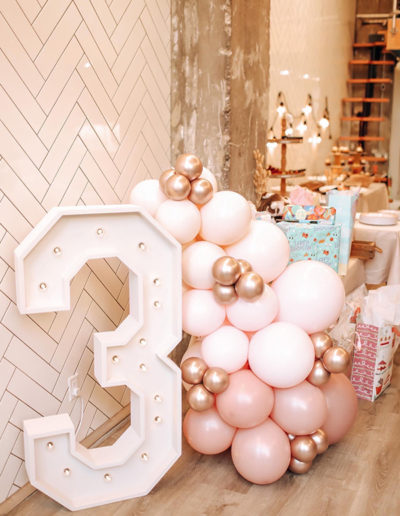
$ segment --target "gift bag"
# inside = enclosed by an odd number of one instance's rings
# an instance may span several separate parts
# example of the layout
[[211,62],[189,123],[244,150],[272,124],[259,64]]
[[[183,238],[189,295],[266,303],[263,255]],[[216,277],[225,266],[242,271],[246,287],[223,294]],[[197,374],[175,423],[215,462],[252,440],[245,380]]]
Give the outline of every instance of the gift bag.
[[304,260],[316,260],[325,263],[331,267],[337,272],[339,263],[339,251],[341,226],[334,224],[318,224],[281,222],[277,224],[279,228],[283,230],[289,242],[290,248],[290,256],[289,263]]
[[327,201],[329,206],[336,209],[336,223],[341,225],[340,251],[339,258],[339,267],[338,271],[340,275],[346,275],[348,262],[350,255],[353,231],[356,209],[356,202],[358,198],[358,192],[347,190],[332,190],[327,193]]

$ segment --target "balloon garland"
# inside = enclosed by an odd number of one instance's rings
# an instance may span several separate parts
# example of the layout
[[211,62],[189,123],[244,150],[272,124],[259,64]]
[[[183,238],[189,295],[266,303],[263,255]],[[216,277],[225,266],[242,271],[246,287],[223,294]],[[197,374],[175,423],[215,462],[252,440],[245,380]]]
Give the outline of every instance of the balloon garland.
[[357,412],[357,402],[354,389],[344,373],[348,366],[350,355],[342,348],[334,345],[325,330],[337,320],[344,302],[344,288],[338,275],[326,264],[309,260],[289,265],[289,244],[283,232],[274,224],[254,219],[248,201],[234,191],[218,191],[215,176],[193,154],[184,154],[178,157],[174,167],[167,170],[157,180],[145,180],[135,186],[130,195],[131,202],[145,207],[183,246],[182,267],[184,286],[182,305],[182,329],[197,338],[195,344],[186,351],[181,364],[182,376],[190,407],[183,421],[184,436],[194,449],[203,454],[218,454],[231,447],[232,461],[238,472],[251,483],[266,484],[276,481],[288,470],[298,474],[306,473],[317,456],[325,452],[329,446],[343,438],[354,422]]

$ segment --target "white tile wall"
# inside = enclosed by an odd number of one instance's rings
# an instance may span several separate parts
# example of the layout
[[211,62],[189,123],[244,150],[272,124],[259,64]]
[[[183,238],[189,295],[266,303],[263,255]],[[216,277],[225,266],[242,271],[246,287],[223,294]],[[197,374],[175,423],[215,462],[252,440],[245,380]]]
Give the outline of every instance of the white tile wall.
[[125,315],[128,300],[126,268],[115,259],[88,262],[75,277],[71,286],[71,311],[22,317],[15,306],[13,249],[52,206],[70,204],[118,203],[127,201],[130,189],[136,182],[148,177],[158,177],[162,170],[169,167],[170,19],[170,0],[0,0],[0,502],[27,481],[23,464],[22,421],[26,418],[68,411],[76,424],[80,419],[80,402],[68,402],[67,378],[78,370],[85,410],[79,438],[84,437],[129,401],[126,388],[100,389],[93,376],[92,332],[113,330]]
[[[324,169],[324,161],[340,133],[341,99],[347,95],[348,62],[351,57],[354,31],[355,7],[355,0],[271,0],[270,31],[270,105],[269,125],[275,115],[277,94],[282,90],[285,94],[290,110],[299,115],[305,104],[308,92],[312,95],[315,112],[320,119],[323,111],[325,96],[328,97],[331,124],[332,140],[328,140],[326,132],[321,144],[315,145],[306,142],[316,131],[315,126],[305,134],[306,144],[288,146],[288,168],[305,168],[311,173],[322,173]],[[280,152],[278,148],[268,152],[267,162],[275,166],[280,166]],[[280,135],[277,123],[275,132]]]

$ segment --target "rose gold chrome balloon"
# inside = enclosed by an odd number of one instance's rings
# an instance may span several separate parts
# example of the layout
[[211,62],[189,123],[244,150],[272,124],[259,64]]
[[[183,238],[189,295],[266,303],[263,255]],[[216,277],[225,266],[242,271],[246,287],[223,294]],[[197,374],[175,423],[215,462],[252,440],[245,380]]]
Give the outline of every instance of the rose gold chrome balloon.
[[222,256],[215,261],[213,265],[212,272],[214,279],[219,283],[223,285],[233,285],[238,279],[240,275],[240,267],[238,262],[235,258],[228,256]]
[[201,205],[207,203],[213,196],[213,188],[211,183],[207,179],[199,178],[191,182],[191,191],[189,196],[189,200],[196,204]]
[[262,294],[264,290],[264,281],[262,277],[254,271],[250,271],[245,273],[241,275],[239,279],[235,285],[235,290],[239,297],[248,301],[254,301],[258,299]]
[[308,377],[307,376],[307,381],[316,386],[320,386],[326,383],[329,379],[330,373],[326,369],[323,364],[321,360],[316,360],[312,369]]
[[322,358],[323,363],[325,367],[329,372],[334,373],[343,373],[346,369],[348,365],[350,360],[350,356],[348,352],[344,349],[340,347],[336,346],[327,350],[324,354]]
[[328,437],[325,431],[321,429],[318,429],[317,431],[310,435],[311,439],[313,440],[317,447],[317,453],[320,454],[326,451],[329,445],[328,438]]
[[203,166],[201,160],[196,156],[192,154],[183,154],[178,156],[175,165],[175,170],[180,173],[184,175],[191,181],[196,179],[202,174]]
[[175,170],[172,168],[170,168],[162,173],[159,179],[159,184],[160,188],[165,195],[165,189],[166,183],[171,176],[175,175]]
[[197,384],[201,383],[204,375],[208,367],[206,363],[202,358],[194,357],[190,357],[185,360],[181,365],[182,376],[182,380],[190,384]]
[[318,332],[311,335],[310,336],[314,346],[315,354],[316,358],[321,358],[322,356],[333,344],[331,337],[325,332]]
[[213,286],[213,292],[214,298],[219,304],[226,305],[232,304],[237,299],[237,295],[235,289],[233,285],[223,285],[217,282]]
[[227,372],[223,369],[218,367],[210,367],[206,372],[203,378],[203,384],[206,388],[206,389],[215,394],[221,393],[225,391],[229,385],[229,376]]
[[293,457],[302,462],[310,462],[314,459],[317,454],[317,445],[310,436],[302,435],[304,436],[297,436],[290,442],[291,450],[292,457]]
[[169,199],[177,201],[183,200],[187,198],[190,192],[191,188],[191,184],[189,180],[183,175],[178,173],[173,175],[166,181],[165,188],[165,194]]
[[214,395],[207,390],[202,384],[198,384],[191,387],[187,392],[187,400],[189,405],[193,410],[198,411],[204,411],[209,409],[213,406],[214,402]]
[[308,472],[312,465],[312,462],[304,462],[300,461],[293,457],[292,456],[288,469],[292,472],[298,474],[303,474]]
[[252,267],[250,263],[247,261],[243,259],[239,259],[236,261],[238,261],[240,268],[241,274],[252,271]]

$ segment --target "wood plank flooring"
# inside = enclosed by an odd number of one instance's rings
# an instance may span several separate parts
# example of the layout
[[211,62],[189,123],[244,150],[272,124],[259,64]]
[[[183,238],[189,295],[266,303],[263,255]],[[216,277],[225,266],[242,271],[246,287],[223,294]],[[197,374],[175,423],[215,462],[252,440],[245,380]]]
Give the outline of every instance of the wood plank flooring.
[[[298,476],[288,473],[277,482],[268,486],[258,486],[250,484],[239,476],[232,465],[229,452],[214,456],[202,456],[190,449],[184,440],[182,457],[148,496],[92,509],[77,511],[76,515],[95,516],[111,515],[122,516],[150,515],[155,516],[229,516],[233,515],[298,516],[400,516],[400,397],[400,353],[398,352],[395,361],[395,369],[392,385],[375,403],[360,401],[358,418],[354,427],[343,441],[333,446],[322,456],[317,459],[308,475]],[[11,515],[26,516],[49,516],[66,514],[70,512],[41,493],[36,492],[12,511]]]

